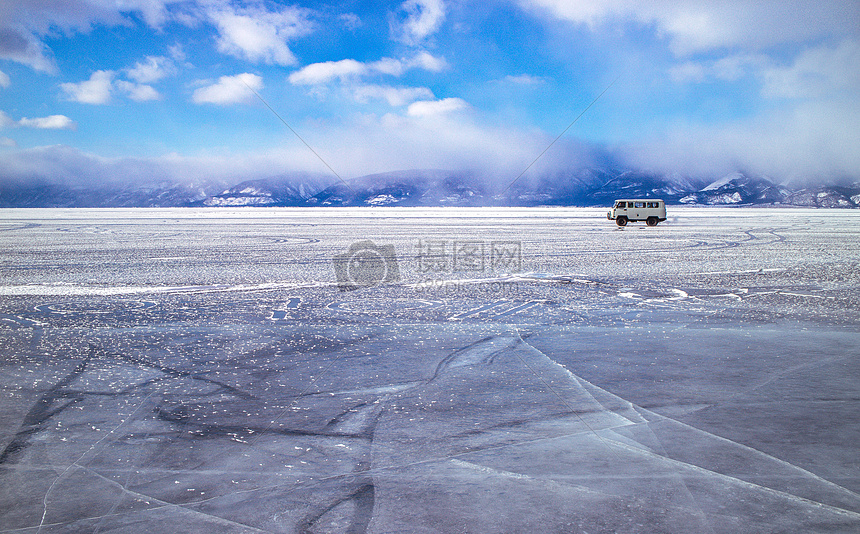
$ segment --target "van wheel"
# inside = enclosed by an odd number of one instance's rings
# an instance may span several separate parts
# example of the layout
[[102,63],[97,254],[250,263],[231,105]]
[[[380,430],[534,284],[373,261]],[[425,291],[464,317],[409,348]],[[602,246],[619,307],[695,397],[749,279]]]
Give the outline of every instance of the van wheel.
[[647,225],[650,226],[655,226],[657,225],[659,221],[657,217],[649,217],[646,222]]
[[626,226],[626,225],[628,221],[627,217],[621,216],[616,218],[616,224],[619,226]]

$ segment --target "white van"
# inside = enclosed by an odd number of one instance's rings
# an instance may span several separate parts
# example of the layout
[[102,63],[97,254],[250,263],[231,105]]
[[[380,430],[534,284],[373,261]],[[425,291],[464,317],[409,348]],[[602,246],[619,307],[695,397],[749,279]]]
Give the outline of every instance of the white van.
[[607,219],[611,220],[615,220],[618,226],[624,226],[629,222],[645,221],[648,226],[656,226],[658,223],[666,220],[666,210],[664,201],[659,199],[620,199],[615,201],[613,206],[607,214]]

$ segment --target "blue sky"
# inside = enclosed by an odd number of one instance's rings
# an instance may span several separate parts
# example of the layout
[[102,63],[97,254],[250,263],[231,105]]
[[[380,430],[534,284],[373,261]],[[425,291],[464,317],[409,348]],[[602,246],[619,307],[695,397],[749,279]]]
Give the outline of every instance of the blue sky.
[[65,176],[82,181],[114,173],[143,178],[251,178],[298,171],[329,172],[319,159],[253,94],[257,93],[343,178],[401,169],[424,168],[471,169],[502,179],[517,176],[601,91],[609,90],[534,166],[532,173],[557,172],[586,165],[609,153],[619,163],[657,171],[712,176],[740,170],[787,180],[860,179],[860,2],[848,1],[547,0],[413,0],[386,2],[234,2],[226,0],[0,0],[0,174],[7,176]]

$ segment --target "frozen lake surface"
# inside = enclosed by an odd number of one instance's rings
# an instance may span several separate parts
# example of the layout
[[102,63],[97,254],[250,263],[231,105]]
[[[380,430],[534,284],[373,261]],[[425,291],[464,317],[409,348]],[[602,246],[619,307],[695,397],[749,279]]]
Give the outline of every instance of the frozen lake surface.
[[665,224],[617,227],[598,209],[264,209],[0,210],[0,532],[574,532],[665,533],[860,532],[860,212],[843,210],[700,209],[671,207]]

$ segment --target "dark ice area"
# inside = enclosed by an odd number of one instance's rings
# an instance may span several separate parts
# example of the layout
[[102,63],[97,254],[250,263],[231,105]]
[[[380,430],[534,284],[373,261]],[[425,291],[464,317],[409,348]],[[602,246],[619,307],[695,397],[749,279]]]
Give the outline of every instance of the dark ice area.
[[600,209],[508,209],[0,209],[0,532],[31,533],[111,532],[468,533],[504,532],[627,533],[857,533],[860,524],[860,213],[846,210],[669,207],[669,220],[655,227],[633,224],[619,229]]

